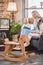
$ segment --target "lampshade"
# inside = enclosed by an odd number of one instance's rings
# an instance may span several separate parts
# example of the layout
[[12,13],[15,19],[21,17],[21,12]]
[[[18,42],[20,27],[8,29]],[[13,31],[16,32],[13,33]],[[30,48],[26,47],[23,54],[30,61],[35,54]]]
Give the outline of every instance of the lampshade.
[[8,5],[7,11],[17,11],[17,7],[15,2],[9,2]]

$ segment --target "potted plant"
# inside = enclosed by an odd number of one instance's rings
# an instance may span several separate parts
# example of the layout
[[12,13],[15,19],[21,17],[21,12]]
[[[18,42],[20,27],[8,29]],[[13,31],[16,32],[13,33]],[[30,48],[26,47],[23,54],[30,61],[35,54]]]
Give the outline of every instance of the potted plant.
[[10,25],[10,32],[14,41],[15,41],[16,37],[17,38],[19,31],[20,33],[21,24],[20,26],[19,22],[12,22]]

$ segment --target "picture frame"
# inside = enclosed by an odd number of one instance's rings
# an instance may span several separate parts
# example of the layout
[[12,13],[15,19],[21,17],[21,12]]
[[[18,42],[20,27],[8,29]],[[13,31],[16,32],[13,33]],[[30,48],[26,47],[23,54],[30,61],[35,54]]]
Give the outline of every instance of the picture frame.
[[6,18],[0,18],[0,30],[9,30],[10,26],[10,19]]

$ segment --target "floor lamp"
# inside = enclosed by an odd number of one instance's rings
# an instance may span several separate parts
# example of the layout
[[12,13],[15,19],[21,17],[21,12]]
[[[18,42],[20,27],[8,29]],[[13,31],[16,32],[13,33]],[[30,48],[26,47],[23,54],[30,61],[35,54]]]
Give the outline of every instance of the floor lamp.
[[8,5],[7,11],[11,12],[12,20],[13,21],[15,21],[14,13],[18,12],[17,11],[17,6],[15,2],[9,2]]

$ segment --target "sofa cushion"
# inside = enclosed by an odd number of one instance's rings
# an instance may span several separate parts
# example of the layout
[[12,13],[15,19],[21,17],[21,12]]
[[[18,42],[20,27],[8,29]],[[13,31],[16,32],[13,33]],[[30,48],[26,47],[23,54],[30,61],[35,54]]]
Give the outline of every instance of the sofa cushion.
[[32,39],[35,40],[39,40],[40,37],[34,36],[32,36]]
[[39,48],[39,39],[41,38],[33,36],[31,40],[31,45],[35,47],[35,48]]

